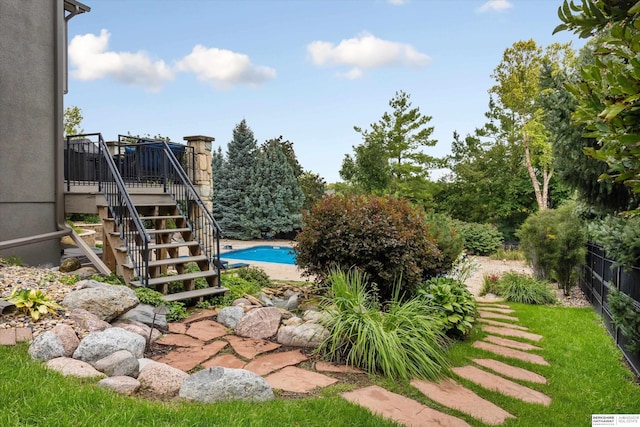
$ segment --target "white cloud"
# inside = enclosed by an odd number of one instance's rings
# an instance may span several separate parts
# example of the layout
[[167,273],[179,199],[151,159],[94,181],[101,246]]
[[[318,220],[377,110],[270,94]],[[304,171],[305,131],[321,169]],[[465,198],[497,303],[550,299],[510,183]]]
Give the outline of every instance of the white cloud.
[[351,80],[355,80],[361,78],[363,74],[363,72],[360,68],[356,67],[357,68],[353,68],[345,73],[337,73],[336,75],[339,77],[345,78]]
[[353,67],[349,72],[340,75],[350,78],[359,78],[362,74],[362,69],[369,69],[390,66],[424,67],[430,63],[429,56],[419,52],[410,45],[379,39],[369,33],[365,33],[356,38],[342,40],[337,46],[329,42],[321,41],[314,41],[307,46],[307,50],[313,63],[320,66],[349,66]]
[[476,10],[481,13],[492,11],[498,12],[502,12],[513,7],[513,6],[509,0],[489,0]]
[[211,48],[196,44],[191,53],[178,62],[176,66],[178,71],[193,72],[199,80],[207,82],[217,89],[227,89],[237,84],[246,84],[257,86],[275,78],[277,73],[274,68],[253,65],[247,55],[223,49]]
[[71,70],[70,76],[80,80],[95,80],[107,77],[111,77],[120,82],[127,84],[146,87],[149,91],[159,91],[164,83],[174,79],[174,72],[162,60],[154,61],[144,52],[118,52],[108,51],[108,46],[110,34],[107,30],[102,29],[99,36],[92,34],[79,35],[74,37],[69,45],[68,52],[69,60],[75,68]]

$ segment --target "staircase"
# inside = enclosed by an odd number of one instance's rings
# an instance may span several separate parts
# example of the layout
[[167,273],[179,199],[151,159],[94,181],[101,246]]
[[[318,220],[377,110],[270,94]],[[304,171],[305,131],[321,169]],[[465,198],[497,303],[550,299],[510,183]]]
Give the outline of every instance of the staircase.
[[228,289],[220,286],[219,275],[221,266],[219,245],[220,229],[193,186],[186,172],[184,159],[179,160],[175,152],[184,146],[172,146],[164,141],[138,139],[136,144],[127,149],[127,158],[111,155],[100,134],[92,134],[98,136],[97,191],[95,195],[95,206],[103,224],[103,261],[111,271],[120,276],[131,286],[152,288],[164,294],[163,300],[172,301],[198,298],[225,293]]

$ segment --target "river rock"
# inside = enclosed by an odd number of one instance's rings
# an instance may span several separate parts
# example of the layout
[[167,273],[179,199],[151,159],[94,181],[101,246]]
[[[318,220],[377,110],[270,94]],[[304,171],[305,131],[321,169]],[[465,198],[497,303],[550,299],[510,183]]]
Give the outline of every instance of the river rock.
[[131,395],[135,393],[140,387],[140,383],[137,379],[126,376],[117,376],[101,379],[97,384],[100,387],[106,388],[115,392],[126,395]]
[[139,373],[139,363],[137,358],[132,355],[128,350],[121,350],[115,352],[104,358],[97,360],[91,365],[98,370],[104,373],[109,377],[120,376],[126,376],[136,378]]
[[277,342],[285,346],[316,348],[328,337],[329,331],[322,326],[316,323],[304,323],[299,325],[283,326],[278,330],[277,338]]
[[81,308],[86,310],[96,315],[101,319],[108,322],[114,319],[139,304],[139,301],[134,291],[125,286],[109,285],[99,287],[82,289],[68,293],[64,298],[62,304],[66,308],[71,310]]
[[90,334],[83,339],[73,355],[73,358],[89,362],[93,362],[108,356],[113,353],[120,350],[127,350],[137,358],[142,358],[146,343],[144,338],[137,334],[117,327],[113,327],[103,331]]
[[183,383],[190,375],[178,369],[172,367],[163,363],[152,363],[146,365],[140,372],[137,379],[140,381],[141,387],[146,391],[150,392],[159,397],[173,397],[177,395]]
[[257,401],[264,401],[273,399],[274,395],[272,390],[268,383],[260,376],[247,370],[218,367],[211,368],[202,370],[195,373],[185,380],[179,392],[180,397],[186,399],[205,403],[209,403],[232,400]]
[[[120,316],[119,320],[134,320],[150,326],[152,325],[162,331],[168,331],[168,326],[165,314],[163,315],[155,314],[153,311],[155,307],[147,304],[140,304]],[[155,315],[155,321],[154,318],[154,313]]]
[[76,326],[80,329],[85,330],[89,332],[97,332],[105,330],[111,327],[111,324],[101,319],[96,315],[91,313],[85,309],[77,308],[72,310],[69,314],[69,318],[75,322]]
[[162,334],[158,329],[154,328],[152,332],[150,326],[138,321],[131,319],[122,319],[116,321],[112,323],[112,326],[121,328],[138,334],[142,336],[145,340],[149,341],[151,335],[151,343],[155,342]]
[[80,341],[76,334],[74,329],[70,326],[66,324],[58,324],[50,331],[57,337],[63,348],[65,357],[71,357],[79,345]]
[[59,372],[63,375],[83,378],[104,377],[104,374],[94,368],[88,363],[70,358],[60,357],[48,361],[46,366],[51,369]]
[[60,272],[67,273],[75,271],[81,268],[82,265],[81,265],[80,261],[76,258],[71,257],[66,259],[60,264],[59,269]]

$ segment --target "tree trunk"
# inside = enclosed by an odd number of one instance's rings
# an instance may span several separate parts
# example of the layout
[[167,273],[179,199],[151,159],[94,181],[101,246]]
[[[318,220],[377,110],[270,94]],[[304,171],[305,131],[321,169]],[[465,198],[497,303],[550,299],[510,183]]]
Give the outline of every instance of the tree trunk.
[[525,159],[526,167],[530,177],[534,190],[538,207],[540,211],[547,209],[547,203],[548,181],[545,180],[544,190],[544,194],[540,187],[540,184],[537,178],[531,161],[531,157],[529,147],[528,138],[526,134],[523,134],[524,145],[525,151]]

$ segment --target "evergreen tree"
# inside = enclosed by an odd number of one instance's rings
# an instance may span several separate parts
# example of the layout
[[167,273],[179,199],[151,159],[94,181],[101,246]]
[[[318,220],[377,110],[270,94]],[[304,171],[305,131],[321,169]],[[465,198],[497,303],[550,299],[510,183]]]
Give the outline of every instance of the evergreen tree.
[[227,156],[219,177],[219,185],[215,186],[217,195],[213,198],[219,203],[219,223],[224,237],[236,239],[249,239],[256,236],[253,232],[255,228],[248,213],[252,206],[249,196],[253,181],[253,170],[257,155],[257,142],[252,131],[244,119],[233,129],[233,138],[227,147]]
[[213,210],[212,214],[217,221],[221,220],[222,214],[219,198],[219,192],[222,187],[221,182],[223,170],[225,164],[223,152],[221,147],[218,147],[218,150],[214,151],[212,149],[212,191],[211,198],[213,206]]
[[254,180],[250,190],[249,197],[251,207],[247,212],[247,217],[251,226],[251,233],[253,237],[258,237],[265,233],[272,235],[290,232],[301,227],[301,209],[304,202],[304,197],[287,157],[279,144],[270,139],[263,147],[259,153],[253,171]]

